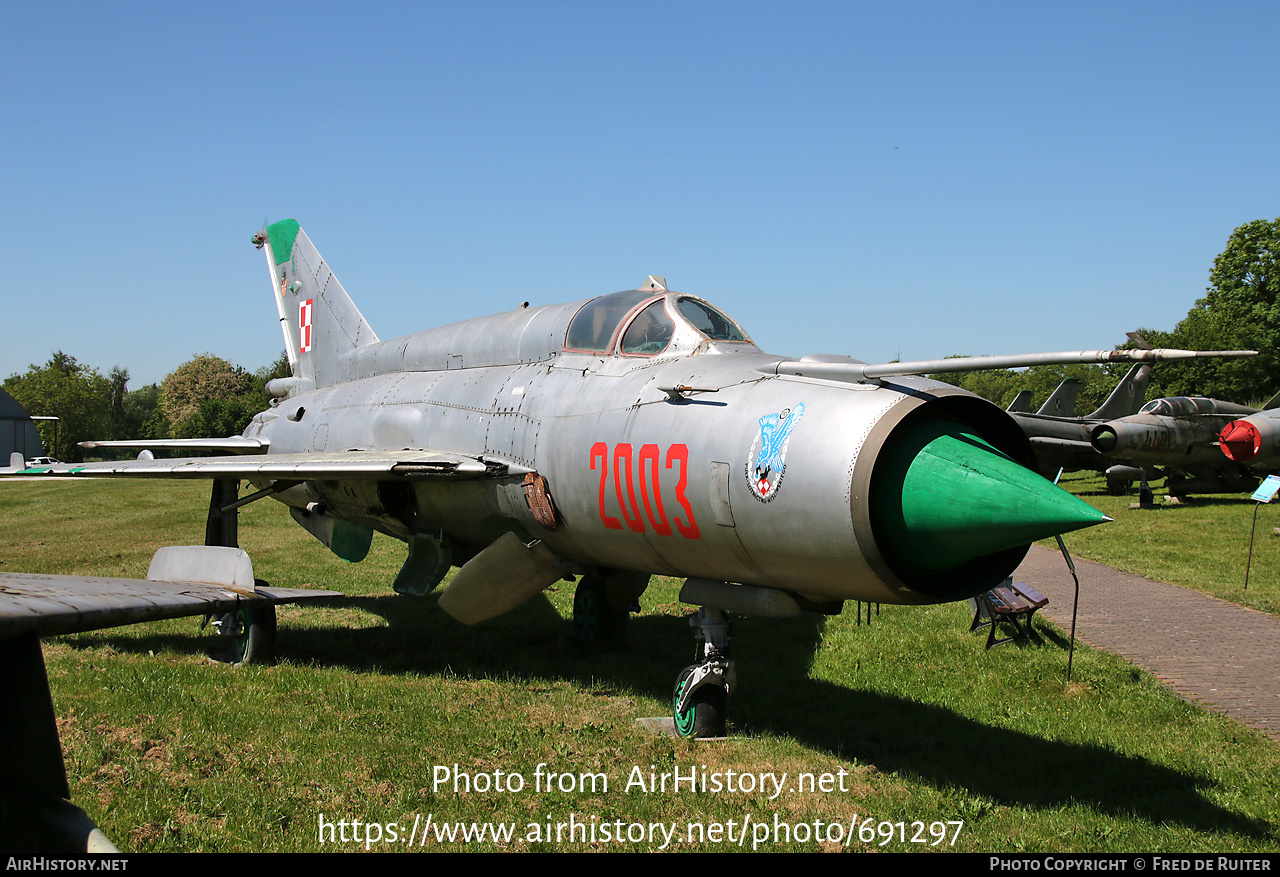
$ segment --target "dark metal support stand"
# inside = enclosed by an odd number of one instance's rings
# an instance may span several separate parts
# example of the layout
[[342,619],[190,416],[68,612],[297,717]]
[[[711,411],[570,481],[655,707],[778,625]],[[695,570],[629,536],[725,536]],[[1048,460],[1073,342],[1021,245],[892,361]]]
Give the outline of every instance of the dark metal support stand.
[[1149,509],[1154,508],[1155,504],[1153,491],[1149,484],[1145,469],[1139,490],[1139,498],[1138,507],[1145,509]]
[[1252,520],[1250,540],[1247,558],[1246,569],[1246,574],[1244,584],[1244,590],[1247,590],[1251,565],[1251,559],[1256,527],[1256,522],[1258,511],[1263,503],[1256,502]]
[[5,789],[18,788],[37,789],[67,799],[70,794],[40,642],[34,633],[0,639],[0,663],[6,671],[1,675],[4,701],[11,710],[7,719],[0,723],[0,746],[7,755],[0,763],[0,781]]
[[1075,583],[1075,592],[1073,602],[1073,611],[1070,638],[1067,681],[1070,682],[1072,677],[1073,658],[1076,629],[1076,623],[1078,614],[1079,580],[1073,561],[1061,536],[1054,536]]

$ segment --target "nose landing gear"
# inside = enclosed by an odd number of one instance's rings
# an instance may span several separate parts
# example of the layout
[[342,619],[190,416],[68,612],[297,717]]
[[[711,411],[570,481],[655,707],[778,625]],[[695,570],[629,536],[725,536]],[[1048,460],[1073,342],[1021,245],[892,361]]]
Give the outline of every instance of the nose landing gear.
[[724,736],[726,728],[726,702],[736,684],[735,662],[731,659],[731,626],[723,609],[703,606],[689,622],[696,630],[695,664],[686,667],[677,678],[673,694],[673,718],[677,734],[682,737],[703,738]]

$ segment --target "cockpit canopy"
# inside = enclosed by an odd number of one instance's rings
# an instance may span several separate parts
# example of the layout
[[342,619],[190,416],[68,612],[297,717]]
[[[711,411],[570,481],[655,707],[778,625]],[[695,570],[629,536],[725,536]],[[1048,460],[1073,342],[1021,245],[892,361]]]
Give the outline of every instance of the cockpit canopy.
[[597,297],[584,305],[570,323],[566,336],[565,349],[598,352],[607,352],[611,350],[611,341],[620,323],[637,304],[655,296],[651,291],[631,290]]
[[1214,400],[1206,397],[1168,397],[1154,400],[1146,404],[1140,409],[1140,413],[1175,417],[1202,414],[1212,414],[1217,413],[1217,407]]
[[[677,348],[689,347],[689,353],[706,341],[752,344],[751,340],[732,319],[705,301],[686,295],[648,290],[632,290],[598,297],[585,304],[570,322],[565,339],[565,350],[612,354],[616,345],[622,355],[653,356],[667,350],[674,341]],[[680,344],[681,338],[691,343]]]

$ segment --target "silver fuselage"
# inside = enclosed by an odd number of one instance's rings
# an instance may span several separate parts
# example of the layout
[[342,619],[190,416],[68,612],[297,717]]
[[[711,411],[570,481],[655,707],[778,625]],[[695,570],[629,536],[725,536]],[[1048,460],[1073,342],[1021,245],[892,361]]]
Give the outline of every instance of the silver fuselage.
[[[898,579],[879,554],[866,504],[872,466],[892,426],[911,410],[944,397],[965,396],[972,409],[1017,431],[999,409],[947,385],[915,377],[861,384],[764,374],[758,368],[781,361],[746,342],[712,342],[683,327],[669,353],[652,357],[565,351],[565,327],[584,301],[480,318],[358,348],[341,360],[339,382],[289,397],[256,418],[244,435],[270,440],[271,453],[417,449],[457,452],[545,476],[560,520],[553,531],[536,522],[518,476],[400,485],[371,481],[312,481],[279,496],[295,508],[319,501],[329,514],[401,538],[441,530],[467,555],[513,529],[577,564],[673,576],[710,578],[780,588],[818,597],[916,603],[932,600]],[[763,496],[752,487],[765,433],[762,417],[800,410],[786,441],[783,473]],[[683,396],[661,389],[684,386],[701,390]]]

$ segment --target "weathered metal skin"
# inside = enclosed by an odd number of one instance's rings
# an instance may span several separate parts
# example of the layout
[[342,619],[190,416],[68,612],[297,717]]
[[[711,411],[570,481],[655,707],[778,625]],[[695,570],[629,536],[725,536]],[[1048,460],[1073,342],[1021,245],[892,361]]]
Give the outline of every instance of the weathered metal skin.
[[1220,430],[1231,418],[1254,412],[1254,408],[1202,397],[1171,397],[1151,401],[1140,413],[1098,425],[1091,430],[1090,439],[1093,448],[1105,457],[1187,470],[1196,467],[1222,466],[1224,461],[1217,445]]
[[1258,464],[1242,455],[1236,455],[1241,449],[1240,434],[1232,432],[1232,425],[1246,422],[1232,419],[1257,410],[1250,407],[1204,397],[1169,397],[1150,401],[1137,414],[1093,426],[1090,435],[1090,446],[1107,462],[1122,462],[1132,467],[1115,466],[1108,469],[1108,484],[1116,494],[1123,492],[1134,478],[1135,466],[1144,471],[1147,479],[1166,474],[1169,496],[1180,499],[1190,493],[1235,492],[1252,490],[1257,482],[1248,469]]
[[1124,421],[1102,424],[1093,428],[1091,438],[1094,448],[1105,457],[1158,465],[1171,465],[1174,459],[1180,468],[1198,465],[1221,464],[1222,458],[1216,444],[1220,422],[1195,422],[1174,418],[1149,415],[1135,415]]

